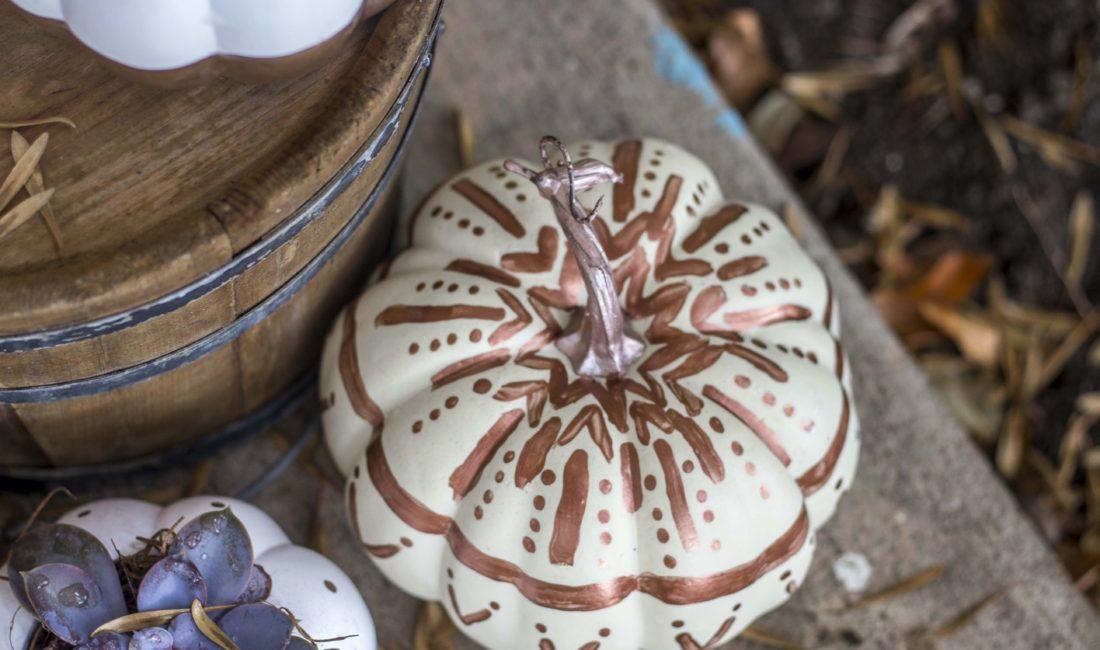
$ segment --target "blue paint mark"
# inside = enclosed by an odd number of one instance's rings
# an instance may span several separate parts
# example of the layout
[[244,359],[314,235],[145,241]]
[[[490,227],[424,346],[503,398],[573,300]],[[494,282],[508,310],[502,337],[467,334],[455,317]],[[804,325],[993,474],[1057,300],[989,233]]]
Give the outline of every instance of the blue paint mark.
[[719,111],[716,121],[717,125],[735,137],[742,138],[747,136],[747,128],[740,113],[729,106],[713,85],[707,70],[681,37],[670,26],[662,25],[652,38],[654,53],[653,65],[658,74],[695,92],[707,106]]

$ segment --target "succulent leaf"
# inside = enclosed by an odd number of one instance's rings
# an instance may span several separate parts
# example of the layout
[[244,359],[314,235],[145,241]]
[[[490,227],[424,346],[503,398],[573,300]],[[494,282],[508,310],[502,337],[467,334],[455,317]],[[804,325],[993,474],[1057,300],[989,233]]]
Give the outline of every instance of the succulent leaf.
[[227,508],[222,510],[207,512],[191,520],[180,530],[169,552],[188,561],[195,566],[203,578],[206,586],[207,605],[216,605],[232,603],[243,593],[249,581],[253,559],[251,540],[242,522]]
[[13,544],[9,564],[9,577],[12,590],[18,600],[28,609],[34,609],[27,595],[22,574],[42,565],[51,564],[65,564],[78,567],[91,577],[111,610],[125,614],[125,604],[116,568],[107,550],[95,536],[81,528],[65,524],[36,524]]
[[262,601],[268,598],[271,592],[272,582],[270,575],[258,564],[253,564],[248,583],[244,591],[237,599],[239,603],[253,603]]
[[125,606],[117,607],[106,599],[97,583],[89,573],[82,568],[69,564],[52,563],[39,566],[23,573],[27,596],[37,617],[46,628],[62,639],[73,645],[90,641],[91,634],[100,624],[125,613]]
[[144,629],[133,634],[128,650],[172,650],[174,641],[172,635],[168,630],[158,627]]
[[274,648],[284,648],[289,641],[294,628],[293,623],[287,614],[273,606],[265,603],[249,603],[234,608],[226,613],[219,622],[220,626],[241,650],[266,650]]
[[115,633],[102,633],[93,638],[89,641],[81,645],[77,646],[76,650],[129,650],[134,647],[131,643],[130,639],[127,635]]
[[137,595],[137,607],[139,611],[188,608],[193,600],[197,599],[205,605],[207,594],[205,581],[195,566],[186,560],[173,556],[167,556],[160,560],[149,569],[141,581]]
[[169,628],[173,641],[173,648],[192,650],[222,650],[199,630],[190,614],[179,614],[172,622]]

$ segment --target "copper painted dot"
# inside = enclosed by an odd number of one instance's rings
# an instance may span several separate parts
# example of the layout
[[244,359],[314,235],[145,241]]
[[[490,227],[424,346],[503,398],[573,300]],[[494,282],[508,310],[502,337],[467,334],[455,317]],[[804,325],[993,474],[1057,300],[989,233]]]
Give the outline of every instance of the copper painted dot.
[[508,174],[504,172],[496,172],[498,173],[494,174],[496,178],[501,179],[505,178]]
[[793,282],[795,287],[797,288],[801,288],[802,286],[802,282],[801,280],[796,278]]
[[505,463],[509,463],[513,461],[516,455],[514,451],[509,450],[504,454],[503,459]]
[[731,448],[734,454],[738,456],[742,455],[744,450],[741,444],[737,442],[733,442],[731,445]]
[[670,537],[668,531],[664,528],[659,528],[656,533],[656,537],[660,543],[667,543]]
[[785,570],[780,576],[780,581],[786,581],[791,575],[791,571],[789,570]]
[[487,505],[492,502],[493,498],[493,492],[490,490],[486,490],[483,494],[482,498],[484,503]]
[[766,486],[761,486],[760,491],[761,497],[766,500],[770,498],[771,495],[770,492]]
[[476,393],[480,394],[484,394],[491,390],[492,386],[492,382],[487,379],[483,378],[478,380],[473,384],[473,389]]
[[476,343],[480,341],[482,337],[482,333],[479,329],[475,329],[471,331],[469,337],[470,341]]
[[694,469],[694,463],[690,460],[685,460],[682,464],[682,469],[684,473],[690,474]]
[[756,465],[750,461],[746,463],[745,469],[748,475],[753,476],[756,472]]
[[762,228],[766,231],[770,231],[770,226],[767,222],[761,221],[759,225]]
[[472,295],[476,295],[480,290],[480,289],[477,285],[469,287],[468,292],[468,293]]
[[604,531],[606,532],[601,532],[599,537],[600,541],[603,545],[610,545],[612,540],[612,536],[608,532]]
[[765,281],[765,288],[769,291],[774,291],[776,287],[775,283],[771,281],[767,281],[766,283]]
[[483,515],[483,511],[481,507],[482,506],[476,506],[474,510],[474,515],[475,519],[479,520],[482,519]]
[[534,553],[536,549],[534,541],[529,537],[524,537],[522,541],[523,548],[530,553]]
[[610,513],[605,509],[601,509],[598,513],[598,518],[599,522],[605,524],[609,522],[610,518]]
[[684,621],[680,620],[674,620],[671,624],[672,626],[676,628],[680,628],[684,626]]
[[788,417],[793,416],[794,412],[794,407],[788,404],[783,407],[783,413]]
[[669,555],[665,555],[663,561],[665,566],[670,569],[675,568],[676,564],[676,559]]
[[818,362],[818,358],[816,354],[813,352],[808,352],[806,356],[811,362],[816,363]]
[[434,421],[438,419],[440,415],[440,410],[438,409],[433,409],[429,414],[429,418]]
[[515,189],[518,185],[516,181],[514,180],[509,180],[505,185],[506,190],[507,189]]
[[444,220],[449,220],[454,216],[452,211],[446,211],[443,216]]
[[441,280],[436,280],[432,285],[432,290],[436,290],[443,286],[443,281]]
[[729,245],[723,242],[718,244],[715,248],[716,252],[720,254],[724,254],[728,253],[729,249]]
[[787,346],[782,344],[778,344],[776,347],[782,352],[784,353],[788,353],[789,351],[788,347]]
[[408,547],[412,547],[413,543],[409,538],[405,537],[401,537],[399,541],[403,546]]
[[413,355],[417,353],[419,349],[419,345],[416,343],[411,343],[408,349],[408,354]]
[[752,243],[751,242],[751,238],[746,234],[742,235],[740,239],[742,243],[747,245]]
[[426,288],[426,283],[424,282],[420,282],[416,287],[416,291],[420,292]]
[[534,532],[539,532],[541,527],[540,522],[536,519],[532,518],[529,522],[530,529]]
[[522,202],[526,201],[526,196],[523,194],[518,194],[516,197],[517,201]]
[[553,484],[556,479],[555,473],[551,470],[547,469],[542,472],[540,476],[541,481],[545,485],[549,485]]
[[660,161],[656,159],[651,159],[649,162],[651,166],[658,166],[660,165]]
[[421,420],[416,420],[412,425],[411,429],[413,433],[418,433],[422,430],[423,424]]
[[651,474],[644,477],[644,487],[648,490],[654,490],[657,484],[656,477]]
[[500,483],[504,480],[505,476],[504,472],[502,471],[497,471],[494,477],[494,479],[496,483]]
[[436,206],[431,212],[431,216],[436,216],[441,213],[442,209],[442,207],[440,206]]
[[776,401],[776,397],[771,393],[767,391],[762,398],[764,403],[770,406],[774,405]]
[[792,348],[792,353],[796,356],[800,358],[804,358],[806,356],[805,355],[801,349],[797,347],[793,347],[795,348]]
[[691,216],[695,216],[696,214],[695,208],[690,205],[686,207],[686,212]]
[[779,286],[784,289],[789,289],[790,287],[790,282],[786,279],[780,279],[779,282]]
[[454,577],[454,573],[452,569],[448,567],[447,572],[448,578],[453,579]]
[[714,515],[713,511],[709,510],[705,510],[703,514],[703,518],[705,522],[710,523],[714,520]]
[[813,431],[815,427],[813,420],[807,420],[802,422],[802,427],[805,432],[809,433]]
[[732,611],[739,611],[742,605],[741,603],[738,603],[733,606]]
[[711,546],[712,550],[718,551],[721,547],[721,541],[716,539],[711,542]]
[[700,202],[700,198],[697,193],[693,193],[692,196],[692,200],[697,206]]
[[533,502],[535,509],[540,511],[544,509],[545,505],[545,499],[542,495],[538,495],[534,497]]
[[699,490],[696,495],[697,501],[701,503],[706,503],[708,496],[706,490]]
[[598,632],[599,636],[601,637],[605,637],[609,636],[611,632],[610,629],[606,628],[601,628]]
[[647,189],[643,189],[641,193],[642,197],[648,198],[652,196],[651,190]]
[[741,285],[741,292],[746,296],[751,297],[757,294],[757,290],[755,287],[748,285]]
[[464,218],[459,221],[457,225],[461,228],[466,228],[470,225],[470,221],[469,220]]
[[755,227],[752,232],[755,236],[760,237],[761,237],[763,233],[759,227]]
[[451,396],[446,399],[444,404],[446,408],[450,409],[457,405],[460,399],[456,396]]
[[484,230],[481,226],[477,226],[472,229],[472,233],[476,236],[480,236],[479,237],[483,235],[485,231]]
[[435,351],[439,349],[441,345],[440,341],[437,339],[433,339],[429,346],[431,351]]
[[599,482],[599,489],[602,494],[609,494],[612,488],[612,483],[607,479],[601,479]]
[[734,380],[737,385],[742,388],[747,388],[751,385],[751,381],[748,377],[741,375],[737,375]]
[[751,343],[755,346],[761,349],[767,349],[767,346],[765,342],[759,339],[753,338],[755,339],[751,339]]
[[839,491],[842,487],[843,483],[843,478],[839,478],[841,479],[838,479],[835,485],[835,489]]
[[653,171],[648,171],[644,173],[644,178],[647,180],[654,180],[656,179],[656,175]]
[[654,520],[659,521],[663,518],[663,511],[659,508],[654,508],[651,513]]
[[543,624],[538,622],[535,626],[536,630],[541,633],[545,633],[547,631],[547,627]]
[[460,286],[456,283],[452,283],[447,287],[447,291],[451,293],[456,292],[459,287]]
[[715,432],[720,433],[724,433],[724,426],[721,422],[717,417],[711,417],[709,421],[709,425]]
[[492,610],[499,610],[500,608],[500,604],[495,601],[490,601],[489,606]]

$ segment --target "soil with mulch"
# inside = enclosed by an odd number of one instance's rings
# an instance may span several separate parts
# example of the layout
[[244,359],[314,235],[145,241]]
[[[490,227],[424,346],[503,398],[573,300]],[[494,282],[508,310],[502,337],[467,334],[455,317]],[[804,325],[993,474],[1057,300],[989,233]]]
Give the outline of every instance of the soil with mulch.
[[[1062,556],[1080,588],[1100,604],[1100,322],[1100,226],[1096,225],[1092,194],[1100,191],[1100,6],[1090,0],[662,0],[671,18],[711,67],[717,81],[799,189],[845,259],[914,354],[939,378],[945,367],[986,384],[988,402],[969,394],[970,417],[962,417],[991,457]],[[1048,325],[1012,330],[995,312],[1004,297]],[[796,120],[766,120],[785,102],[797,104],[803,114]],[[885,74],[873,65],[900,50],[903,64]],[[1028,355],[1050,372],[1044,380],[1029,380]],[[931,284],[950,295],[929,295]],[[951,256],[957,264],[936,264]]]

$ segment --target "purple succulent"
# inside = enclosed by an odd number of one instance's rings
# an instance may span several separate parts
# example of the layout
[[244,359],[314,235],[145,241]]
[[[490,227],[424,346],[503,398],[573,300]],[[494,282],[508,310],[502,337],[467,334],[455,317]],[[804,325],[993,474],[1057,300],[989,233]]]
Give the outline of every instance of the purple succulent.
[[[125,634],[106,632],[92,637],[92,633],[105,623],[129,613],[115,563],[101,543],[88,532],[75,526],[38,524],[14,543],[9,568],[10,585],[17,599],[36,616],[44,628],[76,650],[218,650],[218,646],[199,631],[189,613],[178,614],[166,628],[152,627]],[[235,606],[210,613],[217,624],[242,650],[303,649],[316,647],[310,642],[292,635],[295,625],[288,614],[264,602],[271,592],[271,578],[261,566],[254,564],[251,540],[242,523],[227,509],[202,514],[186,524],[177,534],[166,555],[146,570],[135,593],[136,611],[188,610],[194,601],[206,606]]]

